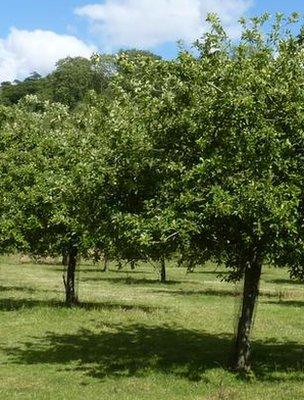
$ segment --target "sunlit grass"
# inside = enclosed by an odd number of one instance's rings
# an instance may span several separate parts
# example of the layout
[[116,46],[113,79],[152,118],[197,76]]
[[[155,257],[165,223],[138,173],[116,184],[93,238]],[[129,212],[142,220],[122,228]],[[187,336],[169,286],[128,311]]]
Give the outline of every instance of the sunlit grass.
[[63,292],[61,265],[38,265],[20,262],[18,257],[0,259],[0,399],[131,399],[277,399],[304,399],[304,287],[297,282],[290,281],[287,272],[277,269],[265,269],[253,335],[253,348],[255,380],[249,383],[226,370],[240,301],[240,286],[220,281],[214,265],[209,264],[196,270],[193,274],[186,274],[185,270],[170,266],[168,273],[169,283],[165,285],[159,283],[155,272],[150,265],[141,265],[133,272],[127,267],[119,273],[113,263],[110,273],[101,273],[101,267],[86,263],[80,268],[78,290],[82,306],[76,309],[67,309],[62,306]]

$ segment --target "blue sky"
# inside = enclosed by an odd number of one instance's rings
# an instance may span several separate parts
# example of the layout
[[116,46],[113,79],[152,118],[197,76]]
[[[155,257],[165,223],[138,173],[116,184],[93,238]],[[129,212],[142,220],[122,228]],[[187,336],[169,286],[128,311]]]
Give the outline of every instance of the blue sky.
[[226,27],[232,36],[237,37],[239,32],[236,22],[241,15],[258,15],[267,10],[273,14],[277,12],[290,13],[294,11],[304,12],[304,0],[277,1],[270,0],[133,0],[1,0],[0,5],[0,81],[11,80],[24,77],[34,70],[46,74],[53,68],[56,59],[69,55],[74,56],[79,55],[88,57],[93,51],[114,52],[120,48],[136,47],[149,49],[165,57],[173,57],[176,51],[176,40],[183,39],[190,43],[204,31],[205,27],[203,21],[205,16],[208,11],[218,12],[223,20]]

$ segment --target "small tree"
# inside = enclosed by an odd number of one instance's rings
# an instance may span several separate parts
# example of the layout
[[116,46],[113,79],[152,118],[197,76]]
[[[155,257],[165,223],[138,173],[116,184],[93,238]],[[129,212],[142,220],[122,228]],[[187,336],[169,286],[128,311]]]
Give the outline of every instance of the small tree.
[[[70,114],[65,106],[40,101],[33,97],[27,97],[23,102],[11,109],[11,117],[2,124],[0,132],[1,170],[1,180],[0,187],[5,199],[6,215],[10,216],[9,222],[14,228],[15,235],[21,240],[15,241],[15,247],[23,251],[42,256],[67,254],[67,266],[64,280],[66,296],[66,304],[70,306],[78,302],[75,290],[75,275],[77,259],[80,255],[86,255],[90,245],[85,222],[82,217],[87,207],[86,201],[90,183],[91,169],[98,136],[91,129],[90,113],[83,109],[74,114]],[[103,163],[98,152],[99,163]]]

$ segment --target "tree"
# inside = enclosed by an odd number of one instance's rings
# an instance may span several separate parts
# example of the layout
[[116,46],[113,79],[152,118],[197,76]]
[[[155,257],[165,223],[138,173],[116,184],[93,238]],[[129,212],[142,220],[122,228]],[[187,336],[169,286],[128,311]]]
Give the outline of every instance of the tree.
[[90,60],[82,57],[69,57],[59,60],[56,65],[56,69],[46,77],[47,85],[46,98],[55,102],[59,102],[68,106],[72,109],[84,102],[86,97],[91,90],[107,98],[109,97],[108,88],[112,78],[117,72],[117,64],[115,55],[101,54],[93,54]]
[[82,57],[67,57],[57,62],[55,71],[48,76],[48,84],[52,101],[61,103],[73,108],[83,100],[87,92],[94,88],[94,73],[91,62],[90,60]]
[[19,100],[28,95],[41,95],[46,92],[46,79],[41,77],[37,72],[33,72],[30,76],[26,78],[22,81],[15,80],[14,83],[8,82],[2,82],[0,89],[0,103],[6,105],[10,105],[17,104]]
[[89,115],[69,114],[68,110],[64,105],[40,101],[35,97],[26,97],[21,103],[11,109],[10,118],[6,118],[0,129],[0,171],[1,177],[0,192],[5,201],[5,217],[9,216],[8,222],[14,227],[15,237],[19,239],[13,241],[13,245],[18,249],[34,255],[47,256],[68,254],[67,273],[64,279],[66,298],[66,304],[70,306],[78,302],[75,290],[75,274],[77,259],[79,255],[86,255],[88,248],[86,244],[90,242],[86,235],[86,228],[80,217],[86,204],[85,204],[87,185],[90,180],[87,160],[94,158],[94,148],[96,144],[95,135],[91,132]]
[[[138,149],[142,164],[129,164],[128,175],[143,183],[132,188],[134,209],[122,207],[116,219],[119,240],[127,240],[129,249],[133,245],[139,253],[158,258],[167,257],[179,248],[185,249],[204,258],[210,257],[226,265],[230,272],[228,280],[244,279],[243,302],[237,332],[232,367],[239,371],[250,371],[250,337],[254,309],[257,299],[262,266],[266,262],[288,266],[293,274],[303,270],[303,169],[304,165],[302,125],[303,117],[304,51],[296,36],[281,27],[283,22],[292,23],[297,19],[294,14],[286,21],[278,15],[271,33],[264,34],[262,30],[268,15],[242,22],[243,32],[240,42],[231,42],[216,16],[210,15],[211,30],[196,45],[199,56],[182,51],[177,60],[165,61],[142,58],[140,70],[135,62],[122,55],[120,67],[130,75],[127,88],[119,75],[114,82],[117,87],[113,123],[120,136],[142,135],[144,143]],[[119,123],[114,117],[120,115]]]

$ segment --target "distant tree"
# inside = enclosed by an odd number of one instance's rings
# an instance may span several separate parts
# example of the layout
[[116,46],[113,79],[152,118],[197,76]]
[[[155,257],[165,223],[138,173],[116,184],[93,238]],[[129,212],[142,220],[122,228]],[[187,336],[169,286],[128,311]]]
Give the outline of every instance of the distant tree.
[[[35,71],[31,73],[28,77],[24,79],[24,82],[35,81],[40,79],[43,77],[37,72]],[[20,81],[16,80],[13,82],[20,83]]]
[[2,82],[1,83],[1,88],[9,86],[10,86],[13,84],[9,81],[4,81]]
[[6,105],[10,105],[17,104],[19,100],[27,95],[42,94],[45,90],[45,83],[46,83],[45,79],[40,76],[37,72],[33,72],[30,76],[24,79],[24,81],[15,80],[14,83],[8,82],[2,82],[0,90],[0,103]]
[[51,100],[57,102],[61,103],[73,108],[82,101],[88,91],[93,88],[94,74],[90,60],[82,57],[68,57],[58,61],[56,65],[56,69],[47,77]]

